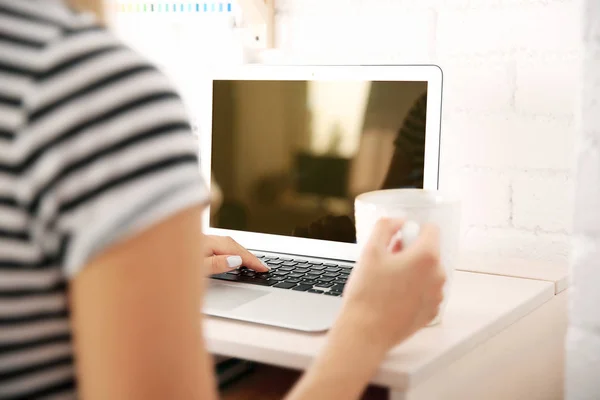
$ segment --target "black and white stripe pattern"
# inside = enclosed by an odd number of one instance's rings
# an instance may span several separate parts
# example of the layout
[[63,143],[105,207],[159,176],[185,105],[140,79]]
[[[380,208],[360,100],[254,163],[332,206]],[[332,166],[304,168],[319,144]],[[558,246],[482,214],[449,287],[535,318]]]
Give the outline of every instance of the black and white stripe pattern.
[[71,330],[66,293],[68,279],[79,272],[91,255],[123,236],[194,203],[207,200],[208,194],[199,175],[196,146],[184,108],[169,82],[143,58],[125,47],[114,37],[96,25],[89,16],[75,13],[57,1],[33,0],[0,0],[0,399],[77,398]]

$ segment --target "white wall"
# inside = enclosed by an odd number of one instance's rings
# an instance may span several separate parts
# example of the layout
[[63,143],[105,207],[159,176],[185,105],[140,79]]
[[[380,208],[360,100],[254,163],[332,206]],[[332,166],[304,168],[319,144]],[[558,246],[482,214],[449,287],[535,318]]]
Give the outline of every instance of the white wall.
[[437,63],[444,71],[444,110],[442,128],[442,187],[462,193],[464,200],[464,246],[474,251],[567,262],[572,216],[571,199],[574,133],[573,116],[578,74],[579,4],[572,0],[277,0],[278,46],[284,51],[287,62],[324,63]]
[[[284,63],[437,63],[444,71],[444,110],[442,128],[442,188],[457,191],[464,196],[464,247],[479,252],[566,262],[572,219],[571,199],[574,135],[573,115],[578,73],[579,16],[577,0],[276,0],[278,43]],[[190,36],[191,30],[179,30],[170,36],[189,46],[179,50],[179,60],[193,60],[189,62],[171,62],[172,70],[196,68],[219,59],[232,40],[224,34]],[[194,82],[199,76],[190,71],[173,73],[182,82]],[[210,56],[218,48],[220,57]],[[135,31],[143,36],[143,28]]]
[[566,398],[570,400],[597,399],[600,393],[600,310],[598,306],[600,301],[600,212],[598,205],[600,201],[600,20],[600,3],[596,0],[585,0],[585,22],[583,31],[584,45],[584,59],[581,92],[581,106],[578,121],[578,131],[581,132],[577,142],[577,159],[575,203],[577,207],[575,211],[572,269],[572,283],[570,291],[570,303],[569,326],[567,338]]

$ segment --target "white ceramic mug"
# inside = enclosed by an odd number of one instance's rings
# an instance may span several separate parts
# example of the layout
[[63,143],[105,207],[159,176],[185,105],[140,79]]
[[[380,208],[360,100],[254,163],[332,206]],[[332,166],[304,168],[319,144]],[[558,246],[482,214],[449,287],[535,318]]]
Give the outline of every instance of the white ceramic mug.
[[438,191],[417,189],[392,189],[369,192],[359,195],[355,201],[355,218],[357,243],[360,248],[367,242],[376,223],[381,218],[402,218],[406,221],[413,221],[419,224],[430,223],[437,225],[440,231],[440,261],[446,272],[447,280],[444,289],[444,299],[440,307],[440,312],[430,324],[431,326],[440,322],[449,297],[453,273],[458,258],[460,237],[460,202],[456,199],[445,196]]

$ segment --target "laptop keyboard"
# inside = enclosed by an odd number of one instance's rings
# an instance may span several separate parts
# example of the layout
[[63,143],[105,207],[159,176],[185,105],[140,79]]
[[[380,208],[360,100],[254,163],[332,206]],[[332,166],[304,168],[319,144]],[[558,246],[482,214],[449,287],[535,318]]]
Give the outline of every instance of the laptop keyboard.
[[259,259],[268,265],[271,271],[264,273],[259,273],[243,267],[224,273],[212,276],[212,278],[232,282],[238,282],[297,291],[302,291],[340,297],[353,266],[330,263],[324,263],[293,258],[259,254],[255,254]]

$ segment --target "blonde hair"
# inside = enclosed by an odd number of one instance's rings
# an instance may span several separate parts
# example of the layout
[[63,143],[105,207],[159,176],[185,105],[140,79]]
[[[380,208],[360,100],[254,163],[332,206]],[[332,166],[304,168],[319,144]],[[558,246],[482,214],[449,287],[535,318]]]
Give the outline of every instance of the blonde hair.
[[105,19],[105,0],[68,0],[71,6],[79,10],[92,12],[95,14],[99,21],[103,22]]

